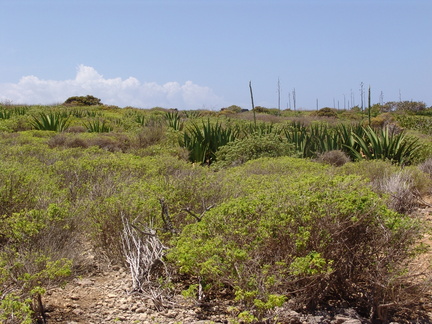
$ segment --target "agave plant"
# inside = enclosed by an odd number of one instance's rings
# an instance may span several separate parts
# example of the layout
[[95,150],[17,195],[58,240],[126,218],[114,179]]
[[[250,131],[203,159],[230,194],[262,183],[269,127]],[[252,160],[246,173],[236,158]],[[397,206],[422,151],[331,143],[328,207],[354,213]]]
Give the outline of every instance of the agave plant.
[[243,132],[245,136],[254,135],[264,135],[274,133],[281,130],[279,129],[278,131],[273,123],[267,123],[263,122],[258,124],[252,123],[247,124],[243,130]]
[[41,112],[38,117],[32,115],[33,119],[30,124],[36,129],[39,130],[49,130],[59,132],[66,130],[69,125],[69,117],[63,117],[60,113],[51,112],[47,114]]
[[309,147],[310,137],[308,134],[306,126],[300,122],[292,122],[284,131],[285,137],[287,138],[288,142],[293,144],[296,152],[298,153],[300,157],[305,157],[309,154],[307,152]]
[[76,108],[68,111],[69,115],[77,118],[81,118],[86,117],[87,113],[87,111],[83,109]]
[[19,107],[14,107],[12,110],[13,114],[16,115],[24,115],[28,112],[29,108],[25,106],[17,106]]
[[334,150],[340,150],[340,145],[339,138],[336,132],[324,124],[314,124],[310,126],[310,135],[309,146],[308,150],[310,157],[318,155],[320,153],[326,152]]
[[340,144],[340,150],[344,151],[352,160],[357,160],[357,154],[360,150],[360,146],[355,140],[353,134],[355,134],[360,137],[363,137],[364,133],[364,128],[359,124],[352,126],[348,126],[345,124],[340,124],[336,129],[338,136]]
[[135,122],[136,122],[142,126],[144,126],[146,122],[146,117],[142,114],[136,114],[135,118]]
[[189,156],[189,160],[194,163],[209,164],[216,160],[215,154],[218,148],[234,140],[238,137],[239,133],[238,127],[223,127],[221,123],[211,124],[209,118],[206,123],[202,121],[202,127],[196,123],[192,124],[184,134],[182,141],[181,139],[180,145],[188,149],[190,153]]
[[86,123],[84,123],[84,127],[86,128],[88,132],[101,133],[105,133],[110,132],[112,131],[112,127],[110,127],[104,119],[102,122],[98,119],[96,120],[90,121]]
[[5,109],[1,109],[0,112],[0,119],[9,119],[12,115],[11,110]]
[[169,127],[173,128],[175,130],[182,130],[183,126],[183,121],[182,123],[181,118],[178,112],[167,112],[165,115],[165,119]]
[[409,164],[411,159],[412,159],[413,153],[419,149],[418,139],[409,139],[404,132],[397,133],[390,132],[388,127],[386,127],[377,132],[369,126],[364,129],[364,136],[362,137],[356,134],[353,134],[354,139],[358,146],[358,151],[351,147],[349,147],[357,160],[366,159],[378,159],[387,160],[400,165]]
[[190,110],[192,111],[184,111],[185,116],[189,119],[194,119],[198,118],[202,116],[202,113],[200,111],[194,110]]

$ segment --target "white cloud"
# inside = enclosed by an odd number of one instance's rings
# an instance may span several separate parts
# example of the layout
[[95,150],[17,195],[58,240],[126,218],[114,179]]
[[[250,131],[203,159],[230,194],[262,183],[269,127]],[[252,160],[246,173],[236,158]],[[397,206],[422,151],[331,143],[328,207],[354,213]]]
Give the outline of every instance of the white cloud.
[[191,81],[187,81],[182,85],[177,82],[168,82],[162,85],[154,82],[141,83],[138,79],[131,77],[124,80],[119,78],[106,79],[92,67],[79,64],[75,79],[59,81],[53,80],[43,80],[33,75],[22,77],[18,83],[8,83],[0,84],[0,102],[7,101],[18,104],[45,104],[62,103],[70,96],[92,95],[101,99],[104,104],[121,106],[130,106],[144,108],[149,108],[157,106],[183,109],[218,108],[223,106],[223,100],[214,94],[210,88],[195,84]]

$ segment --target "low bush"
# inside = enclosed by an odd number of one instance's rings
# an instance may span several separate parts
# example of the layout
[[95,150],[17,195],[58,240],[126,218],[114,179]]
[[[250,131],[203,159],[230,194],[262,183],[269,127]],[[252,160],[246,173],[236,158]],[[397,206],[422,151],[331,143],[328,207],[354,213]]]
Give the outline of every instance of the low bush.
[[344,152],[340,150],[331,150],[320,154],[316,160],[318,162],[328,164],[335,166],[341,166],[351,161],[348,155]]
[[250,160],[262,157],[273,157],[286,156],[294,153],[294,146],[285,139],[272,133],[262,135],[256,134],[242,139],[238,139],[223,146],[216,152],[216,166],[221,167],[234,166],[242,164]]
[[[248,311],[262,320],[265,316],[262,306],[276,299],[288,299],[300,308],[305,305],[310,309],[330,303],[334,305],[351,305],[366,317],[380,318],[384,310],[389,313],[396,312],[406,296],[419,293],[412,284],[408,287],[409,277],[404,275],[407,263],[413,255],[416,240],[420,237],[421,228],[415,220],[396,213],[386,208],[382,200],[357,176],[332,176],[323,169],[307,174],[299,170],[300,176],[287,174],[283,176],[262,173],[252,174],[247,172],[253,165],[273,169],[273,159],[246,164],[243,170],[235,170],[236,176],[235,186],[244,188],[238,195],[210,210],[200,222],[186,226],[176,242],[169,256],[182,272],[199,278],[215,290],[223,286],[232,289]],[[288,164],[295,161],[287,158],[281,160]]]
[[150,125],[152,126],[143,127],[138,133],[136,139],[136,147],[139,148],[145,148],[152,145],[159,143],[165,139],[165,130],[162,126],[154,125]]
[[432,158],[429,158],[423,162],[418,166],[421,171],[422,171],[430,177],[432,178]]
[[337,118],[338,114],[337,113],[337,109],[326,107],[324,108],[322,108],[312,113],[312,116],[324,117],[333,118]]
[[4,155],[0,165],[0,295],[0,318],[3,323],[32,323],[32,320],[43,315],[40,301],[47,288],[62,281],[72,273],[73,259],[81,254],[76,243],[77,233],[74,228],[76,224],[73,219],[69,216],[67,203],[62,203],[65,199],[49,169],[40,160],[26,156],[16,161],[13,156]]
[[418,191],[415,187],[414,178],[413,174],[408,170],[404,170],[392,174],[378,181],[374,181],[374,187],[378,191],[388,195],[388,206],[398,212],[403,213],[409,213],[419,206],[419,200],[420,196]]
[[87,106],[98,105],[102,105],[101,100],[101,99],[95,97],[90,95],[86,95],[88,96],[77,96],[69,97],[64,103],[65,105],[78,106]]
[[379,194],[384,195],[384,199],[389,207],[399,212],[408,214],[420,205],[421,197],[429,194],[432,183],[432,179],[425,177],[423,172],[417,166],[412,166],[403,168],[393,165],[388,161],[370,160],[372,161],[363,161],[347,164],[337,170],[344,174],[357,174],[367,181],[373,190]]

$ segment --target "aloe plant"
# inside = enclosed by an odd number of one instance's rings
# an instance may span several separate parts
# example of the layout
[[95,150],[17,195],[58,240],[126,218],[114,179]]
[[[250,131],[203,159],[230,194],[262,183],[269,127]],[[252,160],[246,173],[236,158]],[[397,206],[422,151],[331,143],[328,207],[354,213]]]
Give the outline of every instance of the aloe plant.
[[53,131],[60,132],[64,131],[69,125],[69,117],[63,117],[60,113],[51,112],[47,114],[41,112],[38,117],[34,116],[31,122],[31,124],[35,129],[40,130],[49,130]]
[[189,158],[190,161],[196,163],[209,164],[216,160],[215,154],[218,148],[234,140],[238,137],[239,133],[238,127],[223,127],[221,123],[212,124],[209,118],[206,123],[203,121],[201,126],[196,123],[193,123],[184,134],[183,138],[180,145],[188,149],[190,153]]

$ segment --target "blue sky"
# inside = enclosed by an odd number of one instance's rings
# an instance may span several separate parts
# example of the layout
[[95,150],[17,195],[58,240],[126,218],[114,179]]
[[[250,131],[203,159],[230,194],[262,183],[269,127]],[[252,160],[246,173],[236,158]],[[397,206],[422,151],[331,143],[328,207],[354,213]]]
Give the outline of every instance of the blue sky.
[[250,109],[250,97],[248,83],[252,81],[255,104],[271,108],[278,108],[278,77],[280,81],[281,108],[293,107],[293,92],[295,88],[296,109],[314,109],[326,106],[342,108],[361,103],[360,85],[363,81],[365,91],[371,85],[372,102],[407,100],[424,101],[428,106],[432,105],[432,2],[427,0],[145,0],[0,0],[0,102],[35,104],[51,104],[63,102],[70,96],[90,94],[102,99],[105,104],[146,108],[157,106],[184,109],[219,109],[233,104]]

